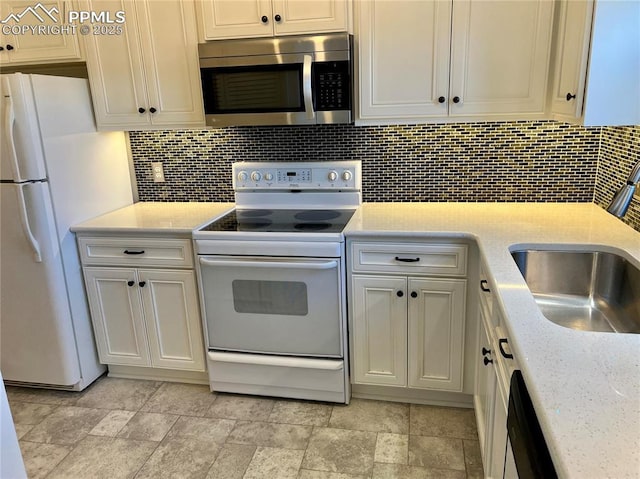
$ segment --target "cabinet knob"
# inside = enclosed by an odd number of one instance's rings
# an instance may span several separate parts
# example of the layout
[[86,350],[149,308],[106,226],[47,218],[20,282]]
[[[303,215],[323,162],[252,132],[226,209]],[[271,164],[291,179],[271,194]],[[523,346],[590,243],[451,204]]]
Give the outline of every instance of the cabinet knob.
[[139,285],[141,288],[145,286],[146,285],[146,281],[141,281],[140,283],[139,281]]
[[151,111],[149,112],[153,114],[157,112],[156,108],[152,107],[148,110]]
[[410,295],[412,298],[416,298],[418,297],[418,293],[416,291],[412,291],[410,294]]
[[440,103],[444,103],[446,100],[447,99],[443,96],[441,96],[438,98],[438,102]]
[[400,291],[396,291],[398,292],[396,293],[398,297],[403,297],[404,295],[403,291],[399,290]]
[[485,366],[491,363],[493,363],[493,360],[490,359],[486,357],[484,357],[484,364]]
[[460,98],[459,96],[454,96],[453,98],[453,102],[457,104],[458,103],[459,103],[461,99]]
[[128,287],[129,286],[130,287],[134,286],[135,282],[136,281],[130,280],[127,282]]
[[0,46],[0,51],[4,51],[4,47]]
[[482,349],[482,355],[485,356],[486,356],[486,355],[491,353],[491,350],[488,349],[484,347]]
[[142,114],[146,112],[145,108],[140,107],[139,109],[138,107],[138,111],[141,115]]
[[9,51],[14,50],[14,47],[12,45],[8,44],[6,47],[7,50]]
[[265,15],[264,14],[261,18],[262,23],[266,24],[267,22],[268,24],[268,17]]
[[274,18],[276,22],[280,22],[282,18],[281,15],[277,14],[276,14]]
[[571,101],[572,99],[576,98],[576,95],[575,94],[567,93],[566,95],[566,99],[567,101]]

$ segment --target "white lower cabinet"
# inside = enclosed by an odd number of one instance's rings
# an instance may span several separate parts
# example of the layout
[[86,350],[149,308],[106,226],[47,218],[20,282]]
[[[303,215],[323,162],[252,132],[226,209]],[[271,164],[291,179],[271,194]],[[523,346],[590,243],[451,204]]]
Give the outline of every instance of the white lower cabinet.
[[[465,305],[466,299],[466,279],[423,276],[417,276],[418,272],[428,272],[450,267],[463,272],[466,265],[466,246],[458,245],[459,251],[451,252],[448,245],[443,245],[443,262],[433,248],[428,250],[422,245],[405,246],[401,245],[352,243],[351,248],[353,270],[375,270],[376,274],[351,274],[351,292],[352,380],[353,384],[392,386],[458,392],[463,391]],[[383,272],[399,272],[414,271],[415,275],[383,274]],[[449,260],[456,257],[459,261]]]
[[[100,361],[105,364],[201,372],[205,371],[204,349],[195,274],[193,270],[188,240],[165,239],[148,239],[98,238],[79,238],[86,287]],[[186,269],[161,267],[163,262],[181,263],[175,253],[179,246],[186,249],[182,262]],[[113,254],[116,250],[122,253],[122,259],[117,260]],[[113,261],[121,262],[114,266]]]

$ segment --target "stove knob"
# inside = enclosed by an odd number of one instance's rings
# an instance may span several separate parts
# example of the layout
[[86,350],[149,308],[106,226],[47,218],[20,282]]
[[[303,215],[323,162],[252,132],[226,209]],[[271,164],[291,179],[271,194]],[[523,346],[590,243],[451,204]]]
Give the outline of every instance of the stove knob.
[[344,171],[342,174],[342,179],[345,181],[349,181],[352,177],[352,173],[349,171]]
[[336,171],[331,171],[328,173],[328,177],[329,181],[333,182],[338,179],[338,175]]
[[241,182],[246,182],[248,178],[248,174],[244,171],[240,171],[237,176],[237,179]]
[[255,171],[251,173],[251,180],[255,182],[259,182],[262,177],[261,173],[257,171]]

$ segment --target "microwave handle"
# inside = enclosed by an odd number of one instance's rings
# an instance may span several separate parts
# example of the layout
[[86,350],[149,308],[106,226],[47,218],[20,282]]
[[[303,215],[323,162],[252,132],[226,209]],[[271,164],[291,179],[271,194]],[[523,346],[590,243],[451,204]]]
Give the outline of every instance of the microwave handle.
[[312,64],[313,59],[311,55],[304,55],[303,66],[303,94],[306,116],[307,119],[314,119],[315,115],[315,112],[313,108],[312,87],[312,76],[311,72]]

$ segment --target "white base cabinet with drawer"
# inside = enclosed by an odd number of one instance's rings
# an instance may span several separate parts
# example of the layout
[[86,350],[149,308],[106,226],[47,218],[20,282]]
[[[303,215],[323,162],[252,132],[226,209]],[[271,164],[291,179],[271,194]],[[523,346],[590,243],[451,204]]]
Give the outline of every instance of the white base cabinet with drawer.
[[196,282],[189,240],[138,238],[79,237],[78,242],[80,248],[86,287],[100,361],[109,365],[129,366],[199,372],[205,372],[204,350]]
[[466,245],[437,245],[352,242],[349,248],[351,260],[350,284],[351,294],[350,329],[352,365],[352,384],[381,385],[454,392],[462,392],[463,388],[466,300]]

